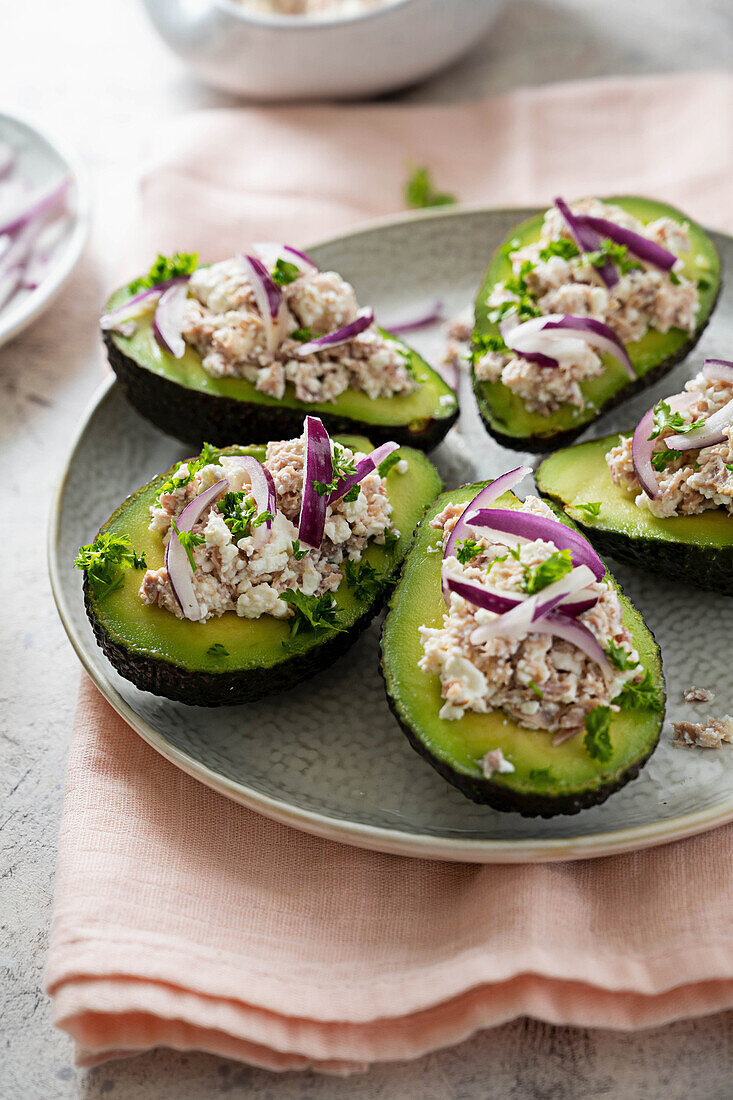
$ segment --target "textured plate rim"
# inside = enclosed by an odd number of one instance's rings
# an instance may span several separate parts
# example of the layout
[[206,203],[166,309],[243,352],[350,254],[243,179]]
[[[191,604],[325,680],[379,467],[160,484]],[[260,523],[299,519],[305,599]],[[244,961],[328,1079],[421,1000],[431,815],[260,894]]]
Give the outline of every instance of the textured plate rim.
[[76,202],[73,214],[73,224],[69,238],[61,253],[56,271],[46,280],[26,299],[16,318],[5,329],[0,316],[0,348],[19,335],[51,305],[64,288],[77,266],[89,236],[91,200],[87,171],[77,156],[48,136],[44,131],[22,116],[0,111],[0,124],[4,120],[27,131],[38,142],[52,150],[65,164],[72,177],[76,190]]
[[[227,779],[168,743],[164,736],[131,709],[94,660],[99,654],[75,628],[61,582],[63,565],[58,557],[63,493],[77,452],[95,412],[119,385],[111,375],[101,384],[88,403],[72,439],[61,474],[52,497],[47,534],[47,555],[51,588],[62,625],[84,669],[113,709],[158,753],[181,770],[221,794],[280,823],[321,838],[387,854],[465,863],[544,863],[602,857],[658,846],[711,830],[733,821],[733,798],[706,809],[639,826],[571,837],[505,840],[443,837],[416,833],[408,834],[392,829],[360,823],[300,808]],[[501,208],[476,207],[383,218],[351,233],[336,235],[318,244],[327,245],[403,223],[430,218],[527,211],[528,207]]]

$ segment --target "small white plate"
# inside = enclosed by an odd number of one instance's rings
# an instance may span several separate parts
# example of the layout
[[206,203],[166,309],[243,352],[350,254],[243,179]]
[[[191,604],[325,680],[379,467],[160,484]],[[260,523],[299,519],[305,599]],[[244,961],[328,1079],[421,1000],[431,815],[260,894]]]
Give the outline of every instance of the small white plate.
[[[378,666],[379,624],[374,624],[333,668],[288,692],[246,706],[209,709],[187,706],[140,691],[114,671],[96,644],[84,611],[81,577],[73,568],[74,555],[129,493],[190,452],[143,420],[126,402],[120,386],[110,379],[93,399],[73,442],[51,517],[48,546],[51,581],[62,622],[83,665],[111,705],[153,747],[175,765],[226,796],[279,821],[326,838],[393,854],[470,862],[538,862],[603,856],[669,842],[733,820],[733,746],[718,751],[673,749],[669,721],[706,715],[682,701],[683,688],[694,685],[715,689],[714,714],[733,713],[730,649],[733,600],[611,562],[610,567],[661,643],[668,693],[667,718],[660,744],[640,776],[602,805],[573,816],[528,819],[471,803],[413,752],[388,708]],[[439,211],[380,223],[308,250],[323,267],[338,270],[354,284],[360,300],[374,305],[378,317],[410,316],[440,298],[452,316],[472,298],[491,251],[530,210]],[[498,475],[525,457],[503,449],[482,429],[467,377],[461,379],[461,417],[432,457],[449,487]],[[680,388],[705,355],[722,354],[733,345],[733,308],[723,296],[697,349],[664,380],[606,416],[590,430],[598,436],[633,425],[653,400]],[[437,331],[416,332],[412,341],[430,360],[438,351]],[[714,233],[725,268],[733,268],[733,239]]]
[[72,176],[72,186],[69,193],[68,207],[70,212],[68,223],[53,247],[44,278],[35,289],[18,291],[0,311],[0,347],[15,337],[45,310],[64,286],[80,258],[89,230],[89,193],[85,173],[81,166],[32,126],[16,117],[0,113],[0,142],[9,144],[17,154],[17,171],[34,186],[48,184],[68,173]]

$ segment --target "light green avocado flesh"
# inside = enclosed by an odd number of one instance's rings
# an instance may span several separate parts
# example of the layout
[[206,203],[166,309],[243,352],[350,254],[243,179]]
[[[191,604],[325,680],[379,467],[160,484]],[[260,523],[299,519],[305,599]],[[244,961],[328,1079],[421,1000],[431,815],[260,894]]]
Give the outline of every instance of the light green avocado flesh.
[[[401,721],[414,733],[428,756],[453,772],[461,787],[461,779],[484,781],[480,762],[488,751],[499,747],[516,770],[512,773],[492,775],[490,783],[521,795],[569,798],[600,787],[611,786],[651,750],[661,729],[662,713],[648,710],[625,710],[613,715],[610,730],[613,754],[608,763],[600,764],[589,756],[581,735],[554,747],[551,732],[525,729],[499,710],[484,714],[469,712],[454,722],[438,717],[442,704],[439,676],[422,672],[417,665],[423,654],[419,626],[441,627],[445,610],[440,583],[442,547],[441,533],[430,527],[430,519],[451,502],[467,504],[485,483],[444,494],[424,518],[404,566],[401,580],[393,595],[383,634],[383,669],[388,692]],[[661,700],[665,697],[658,647],[637,609],[619,592],[625,622],[644,667],[650,670]],[[496,506],[518,508],[522,503],[512,494],[504,494]]]
[[[504,434],[519,437],[544,437],[575,428],[594,419],[599,413],[630,380],[626,372],[611,356],[603,355],[604,374],[580,383],[586,404],[583,410],[567,403],[548,416],[528,411],[523,401],[501,382],[476,382],[476,389],[483,414]],[[691,248],[680,257],[684,262],[682,274],[693,281],[704,280],[707,285],[699,289],[698,328],[706,322],[715,303],[720,281],[720,261],[714,245],[703,229],[674,207],[650,199],[626,196],[613,196],[602,200],[617,205],[645,224],[664,216],[688,223]],[[517,249],[539,239],[544,218],[544,212],[520,224],[494,254],[476,299],[475,314],[477,329],[484,334],[499,334],[498,325],[488,321],[489,308],[486,302],[496,283],[505,281],[512,273],[512,265],[501,249],[510,242],[518,241]],[[690,340],[691,334],[678,328],[664,333],[651,329],[641,340],[625,345],[638,378],[642,378],[669,358],[672,362]]]
[[[410,394],[385,398],[372,398],[362,391],[347,389],[332,402],[310,403],[297,400],[291,383],[287,385],[284,396],[279,399],[257,390],[254,384],[242,378],[212,376],[203,368],[200,354],[188,346],[182,358],[177,359],[163,350],[154,338],[152,327],[152,315],[139,321],[135,332],[130,338],[114,334],[114,343],[121,351],[141,367],[189,390],[267,407],[296,409],[312,415],[325,414],[339,414],[360,423],[389,426],[410,425],[452,417],[457,409],[457,397],[444,380],[412,349],[394,337],[389,337],[409,354],[410,368],[419,387]],[[124,304],[131,295],[125,288],[113,293],[105,309],[110,311]]]
[[[625,535],[630,539],[654,540],[660,543],[679,543],[702,546],[711,549],[733,547],[733,517],[721,508],[694,515],[659,518],[634,503],[636,495],[613,483],[605,456],[619,441],[620,435],[612,435],[557,451],[542,462],[536,476],[539,491],[560,504],[570,518],[583,526],[592,540],[593,532],[608,532]],[[592,502],[602,502],[598,516],[590,515],[577,505]]]
[[[256,620],[244,619],[231,612],[203,623],[179,619],[163,608],[144,605],[138,594],[143,573],[131,569],[126,572],[122,587],[99,600],[90,592],[91,612],[113,641],[123,645],[130,653],[152,657],[186,669],[217,673],[273,666],[296,653],[303,652],[332,638],[336,632],[303,633],[290,640],[290,624],[265,614]],[[400,474],[394,466],[385,480],[392,509],[392,522],[401,535],[391,550],[371,542],[363,556],[381,575],[392,572],[405,553],[421,515],[443,487],[436,469],[419,451],[401,447],[400,456],[408,462],[408,471]],[[150,519],[149,509],[168,471],[151,481],[126,500],[101,529],[129,536],[137,554],[145,553],[148,568],[157,569],[164,564],[164,548],[160,534],[148,530]],[[351,626],[364,612],[369,602],[357,601],[344,580],[335,594],[342,626]],[[370,452],[372,443],[362,437],[342,436],[339,441],[355,450]],[[227,448],[223,453],[249,455],[264,460],[265,446]],[[209,648],[218,644],[227,649],[227,656],[210,655]]]

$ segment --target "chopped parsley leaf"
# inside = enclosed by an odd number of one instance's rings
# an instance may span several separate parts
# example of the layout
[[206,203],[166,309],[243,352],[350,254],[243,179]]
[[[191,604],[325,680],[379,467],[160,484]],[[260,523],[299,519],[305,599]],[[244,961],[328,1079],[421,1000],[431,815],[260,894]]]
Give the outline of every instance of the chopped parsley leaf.
[[542,769],[531,769],[528,774],[530,781],[537,783],[541,785],[553,782],[555,778],[550,768],[547,767]]
[[296,560],[301,560],[309,552],[309,548],[301,549],[299,538],[291,541],[292,552]]
[[217,509],[224,517],[225,522],[231,533],[233,541],[237,541],[250,535],[253,529],[274,518],[273,513],[265,510],[257,515],[255,501],[246,491],[227,492],[218,502]]
[[601,501],[595,502],[581,503],[574,505],[574,507],[585,512],[590,516],[598,516],[601,508]]
[[535,567],[524,566],[523,588],[530,595],[534,595],[552,583],[567,575],[573,570],[572,556],[569,549],[564,549],[554,553],[544,561]]
[[697,287],[699,291],[703,291],[709,289],[712,284],[708,278],[704,277],[700,277],[697,281]]
[[201,453],[197,458],[189,461],[186,465],[186,473],[180,476],[172,475],[165,480],[157,492],[156,497],[156,504],[158,504],[162,495],[173,491],[190,483],[197,472],[208,465],[217,463],[221,453],[209,443],[204,443]]
[[92,543],[80,547],[74,562],[75,567],[84,572],[97,598],[102,598],[122,586],[125,572],[130,568],[141,569],[147,568],[144,554],[137,556],[128,535],[116,536],[108,531],[97,535]]
[[677,286],[681,285],[681,280],[678,274],[674,271],[670,271],[669,274],[670,281],[673,285]]
[[482,553],[485,548],[472,538],[468,537],[456,543],[456,557],[461,564],[466,564]]
[[427,167],[412,166],[411,173],[405,186],[404,193],[406,204],[409,208],[417,209],[456,204],[457,199],[452,193],[438,191],[434,185],[430,171]]
[[632,681],[626,683],[620,694],[612,702],[624,709],[648,709],[657,710],[661,709],[658,693],[652,681],[650,672],[647,670],[640,684]]
[[610,738],[611,707],[607,706],[598,706],[585,717],[585,726],[586,732],[583,743],[590,757],[602,763],[607,763],[613,755],[613,749]]
[[290,284],[296,280],[300,274],[300,270],[298,266],[281,258],[278,258],[271,274],[272,279],[275,284],[282,287]]
[[639,662],[631,657],[628,651],[625,647],[616,645],[612,640],[610,640],[605,652],[613,666],[619,670],[624,671],[637,667]]
[[[338,482],[344,478],[355,475],[357,471],[356,462],[353,456],[349,457],[345,454],[345,449],[335,442],[333,448],[333,472],[332,479],[329,483],[313,480],[313,486],[319,496],[328,495],[335,490]],[[348,503],[358,498],[360,486],[357,482],[349,491],[344,498]]]
[[290,339],[303,343],[310,341],[313,337],[313,333],[311,329],[307,327],[303,327],[293,330],[289,335]]
[[179,542],[185,551],[194,574],[197,568],[193,555],[193,547],[204,544],[205,538],[190,531],[180,531],[175,520],[171,520],[171,526],[177,537]]
[[521,246],[521,242],[519,238],[514,238],[506,244],[502,246],[501,253],[508,259],[510,258],[512,253],[518,250]]
[[686,434],[694,428],[699,427],[702,422],[698,421],[687,422],[679,411],[673,413],[668,403],[662,400],[654,408],[654,431],[648,438],[652,440],[658,437],[665,428],[669,428],[680,434]]
[[399,450],[397,450],[388,455],[379,465],[377,469],[380,478],[384,478],[397,463],[402,460]]
[[523,295],[518,301],[512,300],[506,301],[502,303],[497,307],[491,309],[488,314],[488,320],[492,323],[497,323],[516,312],[520,320],[528,319],[541,316],[542,312],[531,297],[528,295]]
[[489,572],[493,566],[493,565],[504,562],[511,556],[514,560],[519,561],[520,559],[520,550],[518,546],[507,548],[507,553],[499,557],[494,558],[489,568]]
[[221,657],[228,656],[229,654],[228,650],[220,643],[214,643],[207,651],[208,656]]
[[336,628],[341,629],[338,617],[337,606],[332,593],[326,593],[321,596],[309,595],[297,590],[288,589],[278,597],[294,609],[294,616],[291,620],[290,635],[294,637],[301,632],[321,632]]
[[558,256],[565,260],[570,260],[580,255],[580,251],[574,242],[568,238],[560,238],[562,239],[550,241],[548,245],[540,251],[539,256],[540,260],[545,262],[554,256]]
[[504,285],[506,290],[520,298],[530,293],[526,280],[528,275],[533,271],[536,265],[529,260],[525,260],[521,264],[518,272],[514,273],[506,279]]
[[508,350],[504,340],[500,334],[482,334],[476,329],[473,334],[471,350],[469,355],[469,359],[474,365],[487,354],[497,352],[504,352]]
[[680,458],[682,452],[676,450],[666,449],[662,449],[653,451],[651,457],[652,466],[656,471],[661,472],[665,469],[668,464]]
[[353,590],[356,599],[362,601],[371,600],[381,585],[382,577],[371,564],[365,561],[358,564],[348,559],[345,564],[344,573],[348,586]]
[[544,694],[542,691],[533,680],[528,680],[527,684],[535,695],[540,700],[544,698]]
[[620,269],[622,276],[633,270],[641,269],[642,265],[638,261],[629,259],[627,246],[619,244],[607,238],[602,241],[598,249],[584,254],[585,261],[601,269],[608,261],[614,264]]
[[190,275],[196,268],[198,264],[198,253],[180,253],[176,252],[170,257],[166,257],[159,253],[147,275],[139,278],[128,284],[127,290],[132,294],[155,286],[170,279]]

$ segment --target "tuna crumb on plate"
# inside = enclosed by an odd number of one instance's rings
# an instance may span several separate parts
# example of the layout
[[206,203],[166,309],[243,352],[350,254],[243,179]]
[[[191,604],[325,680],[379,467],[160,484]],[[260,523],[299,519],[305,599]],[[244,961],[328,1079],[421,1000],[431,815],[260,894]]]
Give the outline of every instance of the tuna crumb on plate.
[[726,715],[721,719],[708,716],[706,723],[694,723],[686,721],[673,722],[674,740],[674,747],[680,748],[697,747],[718,749],[725,743],[733,743],[733,716]]
[[692,686],[684,692],[684,701],[690,704],[703,703],[712,703],[715,697],[714,693],[708,689],[699,687]]

